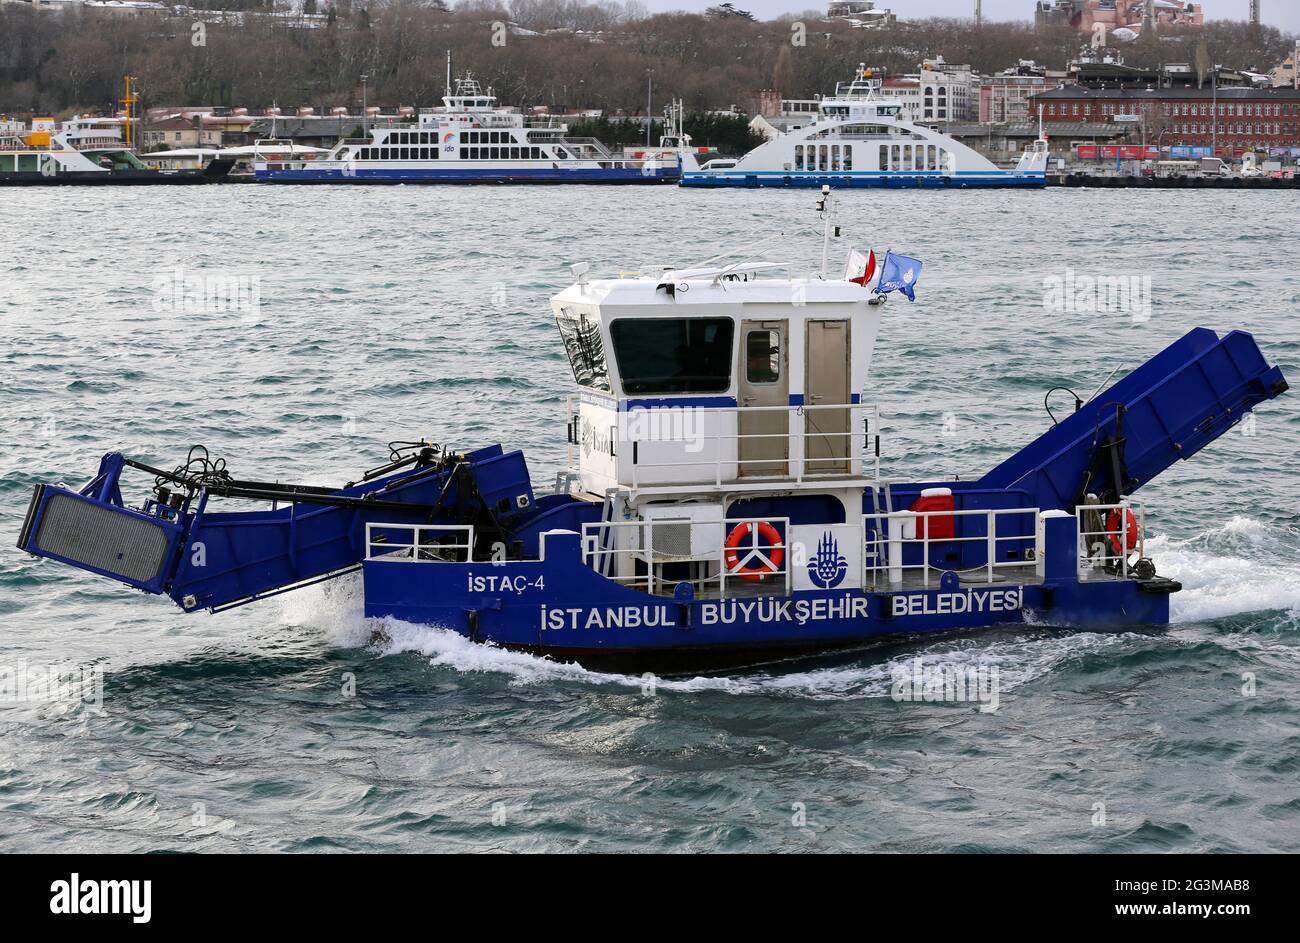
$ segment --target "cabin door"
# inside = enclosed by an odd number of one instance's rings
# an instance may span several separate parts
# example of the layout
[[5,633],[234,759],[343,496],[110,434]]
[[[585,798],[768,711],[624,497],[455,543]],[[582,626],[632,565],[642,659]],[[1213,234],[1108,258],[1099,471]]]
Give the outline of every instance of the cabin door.
[[786,321],[743,320],[741,326],[738,413],[738,477],[786,476],[788,472],[789,440],[789,390]]
[[[848,474],[851,441],[850,372],[849,321],[809,320],[807,324],[805,383],[806,392],[805,409],[804,474],[811,475]],[[840,405],[847,408],[829,408]]]

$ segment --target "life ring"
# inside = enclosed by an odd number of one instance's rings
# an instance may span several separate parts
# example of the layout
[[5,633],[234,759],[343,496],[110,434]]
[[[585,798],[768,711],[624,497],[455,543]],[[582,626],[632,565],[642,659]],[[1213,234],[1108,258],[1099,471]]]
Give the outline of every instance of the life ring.
[[[780,571],[784,558],[784,549],[780,534],[774,526],[765,521],[757,523],[756,534],[764,543],[752,545],[742,561],[739,549],[741,543],[751,536],[753,525],[749,522],[743,522],[734,527],[726,539],[724,559],[728,572],[739,576],[746,581],[755,582],[763,581]],[[759,562],[757,566],[750,566],[749,561],[756,556]]]
[[1138,525],[1132,510],[1125,508],[1126,525],[1123,543],[1127,547],[1122,546],[1121,533],[1121,519],[1119,515],[1119,509],[1113,509],[1109,512],[1106,522],[1106,530],[1111,551],[1117,556],[1132,550],[1136,548],[1138,541]]

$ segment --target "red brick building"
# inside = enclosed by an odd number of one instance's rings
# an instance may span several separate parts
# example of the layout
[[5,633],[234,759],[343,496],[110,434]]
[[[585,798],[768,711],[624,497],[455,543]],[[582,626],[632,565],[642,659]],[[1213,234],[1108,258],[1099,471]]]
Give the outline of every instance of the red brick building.
[[1041,110],[1045,130],[1051,139],[1054,127],[1084,122],[1126,125],[1132,143],[1205,146],[1215,143],[1221,148],[1246,149],[1277,147],[1300,147],[1300,90],[1292,88],[1220,87],[1215,91],[1212,87],[1102,88],[1068,85],[1039,93],[1032,98],[1031,116],[1036,118]]

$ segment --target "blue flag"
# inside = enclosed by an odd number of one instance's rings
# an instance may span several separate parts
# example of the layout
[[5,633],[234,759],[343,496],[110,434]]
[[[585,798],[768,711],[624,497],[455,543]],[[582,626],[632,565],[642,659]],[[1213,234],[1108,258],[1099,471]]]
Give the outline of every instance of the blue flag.
[[896,290],[900,291],[911,301],[915,301],[914,288],[922,269],[922,263],[917,259],[888,252],[881,268],[881,274],[874,292],[882,295]]

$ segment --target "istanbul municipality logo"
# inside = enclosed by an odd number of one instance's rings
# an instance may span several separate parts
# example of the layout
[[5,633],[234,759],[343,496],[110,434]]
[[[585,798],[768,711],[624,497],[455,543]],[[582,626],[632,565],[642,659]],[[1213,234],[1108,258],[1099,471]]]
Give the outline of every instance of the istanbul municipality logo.
[[848,566],[847,561],[839,552],[837,543],[830,531],[826,531],[819,542],[816,553],[809,559],[808,568],[810,578],[815,585],[825,590],[839,585],[846,575]]

